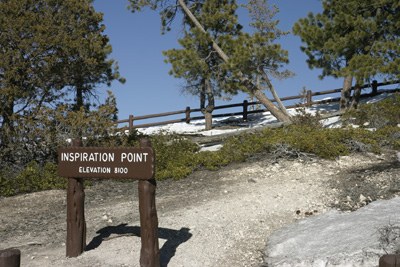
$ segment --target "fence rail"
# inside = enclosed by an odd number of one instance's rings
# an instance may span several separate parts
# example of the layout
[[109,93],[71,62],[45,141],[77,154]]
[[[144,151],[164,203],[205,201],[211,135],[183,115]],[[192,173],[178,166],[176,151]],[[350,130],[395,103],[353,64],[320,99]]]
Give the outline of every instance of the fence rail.
[[[190,121],[204,119],[204,116],[190,117],[191,113],[201,112],[201,109],[191,109],[189,106],[184,110],[139,116],[130,115],[128,119],[116,121],[118,125],[125,123],[128,123],[128,129],[142,128],[165,125],[174,123],[183,122],[190,123]],[[248,114],[267,112],[269,109],[265,109],[249,111],[248,107],[253,105],[262,104],[259,102],[249,102],[245,100],[241,103],[217,106],[213,110],[225,109],[229,108],[242,107],[242,112],[237,112],[221,114],[212,114],[213,118],[233,116],[243,116],[243,120],[247,120]],[[323,100],[312,101],[313,96],[318,96],[332,94],[341,92],[342,88],[336,89],[318,92],[313,92],[309,89],[305,96],[300,95],[281,98],[281,101],[285,101],[305,98],[305,105],[308,107],[315,104],[321,104],[339,101],[341,98],[335,98]],[[368,88],[372,89],[371,93],[361,95],[361,97],[367,97],[379,95],[378,87],[387,85],[400,83],[400,80],[392,82],[383,82],[379,83],[375,80],[370,84],[366,84],[360,87],[363,89]],[[135,125],[134,126],[134,121],[163,117],[174,115],[178,115],[180,114],[185,114],[185,117],[181,119],[170,120],[159,122]],[[286,108],[292,108],[297,107],[297,105],[287,105]],[[388,90],[391,91],[400,91],[400,89]],[[276,100],[269,99],[273,102]]]

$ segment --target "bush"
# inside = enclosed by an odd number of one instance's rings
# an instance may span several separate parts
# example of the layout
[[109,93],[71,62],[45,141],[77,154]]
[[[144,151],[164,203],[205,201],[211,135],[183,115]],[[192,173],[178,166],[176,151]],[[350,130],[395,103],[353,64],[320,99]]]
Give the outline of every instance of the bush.
[[151,136],[150,140],[155,151],[156,155],[156,179],[160,180],[168,178],[181,179],[185,177],[193,171],[196,167],[195,153],[199,150],[198,146],[174,134],[160,134],[162,135]]
[[363,128],[375,128],[377,129],[388,126],[394,127],[400,124],[400,93],[396,93],[393,97],[387,98],[377,103],[361,104],[356,110],[354,109],[347,111],[342,117],[344,124],[353,124],[358,125]]
[[57,165],[49,163],[47,163],[42,169],[37,162],[31,161],[27,166],[22,172],[12,179],[4,177],[4,172],[0,177],[0,186],[1,184],[0,193],[3,196],[8,196],[16,194],[34,192],[43,190],[56,189],[63,189],[67,187],[67,179],[59,177],[57,171]]

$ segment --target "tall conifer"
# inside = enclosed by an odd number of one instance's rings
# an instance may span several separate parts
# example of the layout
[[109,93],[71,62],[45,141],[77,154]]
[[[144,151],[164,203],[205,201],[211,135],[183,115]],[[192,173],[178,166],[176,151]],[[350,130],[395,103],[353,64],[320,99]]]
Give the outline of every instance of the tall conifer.
[[[300,19],[293,27],[294,34],[299,35],[306,46],[301,47],[302,51],[306,53],[308,57],[307,62],[310,68],[322,68],[321,78],[327,76],[340,77],[344,78],[343,88],[340,105],[341,110],[357,107],[361,91],[360,86],[370,78],[380,74],[389,75],[389,77],[399,77],[400,56],[400,39],[400,2],[391,0],[365,0],[361,1],[355,0],[327,0],[322,3],[324,9],[321,14],[309,13],[308,17]],[[353,78],[356,79],[353,100],[350,99]]]
[[226,49],[232,50],[232,39],[240,33],[241,26],[237,22],[237,15],[234,14],[237,7],[234,0],[207,0],[201,5],[197,4],[193,6],[194,13],[207,32],[207,34],[200,31],[189,20],[186,24],[190,25],[185,32],[184,38],[177,40],[184,49],[173,49],[163,52],[168,59],[165,61],[171,63],[172,67],[170,74],[185,80],[185,84],[182,88],[184,92],[198,96],[200,99],[200,107],[206,118],[206,130],[212,129],[212,113],[215,104],[214,98],[230,90],[227,88],[240,86],[237,84],[232,85],[232,81],[227,78],[221,67],[225,62],[213,51],[211,40],[215,40]]

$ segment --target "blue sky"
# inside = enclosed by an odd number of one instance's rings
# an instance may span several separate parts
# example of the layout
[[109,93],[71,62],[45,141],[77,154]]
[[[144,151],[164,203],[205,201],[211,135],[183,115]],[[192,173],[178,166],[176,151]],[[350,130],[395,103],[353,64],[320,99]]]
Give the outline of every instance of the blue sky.
[[[180,48],[177,40],[182,37],[179,17],[174,23],[173,30],[161,36],[159,11],[145,10],[140,13],[131,13],[126,7],[129,3],[125,0],[94,0],[95,11],[104,13],[105,34],[109,36],[113,49],[111,57],[118,61],[121,75],[128,81],[124,84],[114,82],[110,88],[99,86],[98,91],[101,97],[106,96],[106,89],[110,90],[116,95],[120,121],[127,118],[131,115],[138,116],[172,111],[183,110],[188,106],[192,108],[199,108],[199,100],[193,96],[183,95],[180,90],[183,81],[170,76],[168,72],[171,68],[169,64],[164,63],[164,58],[162,51],[174,48]],[[304,85],[307,90],[319,91],[342,88],[342,79],[325,78],[321,81],[318,77],[322,70],[310,70],[306,63],[307,57],[300,50],[301,41],[299,37],[291,34],[278,40],[283,48],[289,51],[290,64],[286,68],[297,74],[294,78],[278,81],[273,81],[280,97],[298,95]],[[270,4],[276,4],[280,11],[276,17],[280,21],[278,28],[291,31],[292,26],[299,18],[306,17],[309,11],[316,13],[322,11],[322,0],[288,0],[274,1],[270,0]],[[249,31],[248,24],[250,20],[247,12],[244,8],[238,8],[239,22]],[[241,102],[246,99],[246,94],[240,94],[233,98],[231,102],[219,100],[215,104],[222,105]],[[265,92],[267,96],[272,98],[269,92]],[[246,1],[238,1],[238,3],[246,3]],[[147,123],[145,120],[139,123]]]

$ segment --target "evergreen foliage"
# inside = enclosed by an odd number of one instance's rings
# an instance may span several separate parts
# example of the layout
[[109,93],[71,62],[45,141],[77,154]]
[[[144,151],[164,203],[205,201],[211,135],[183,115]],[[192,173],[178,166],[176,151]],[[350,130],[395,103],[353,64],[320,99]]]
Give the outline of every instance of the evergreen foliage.
[[237,15],[234,14],[237,7],[234,0],[222,0],[218,1],[212,0],[207,0],[202,5],[194,4],[191,8],[196,16],[207,32],[206,34],[195,27],[191,21],[187,21],[187,25],[190,25],[188,30],[185,30],[184,38],[177,40],[184,49],[171,49],[162,53],[168,58],[165,63],[171,63],[172,67],[170,74],[177,78],[183,78],[186,84],[182,88],[183,92],[198,96],[200,100],[200,107],[203,113],[206,117],[206,131],[212,128],[211,114],[215,106],[214,101],[215,97],[219,97],[224,93],[230,93],[240,87],[239,83],[235,82],[228,78],[222,66],[226,63],[213,51],[212,44],[212,39],[227,51],[232,51],[233,38],[239,35],[242,26],[237,23]]
[[[306,46],[302,46],[301,50],[307,54],[308,58],[307,62],[310,68],[318,67],[322,69],[321,79],[326,76],[345,77],[342,95],[341,110],[345,110],[350,107],[357,107],[361,90],[359,86],[369,79],[379,74],[383,74],[398,78],[400,74],[399,70],[400,34],[400,5],[399,1],[385,0],[376,1],[372,0],[359,1],[355,0],[326,0],[322,3],[324,11],[320,14],[309,13],[307,18],[300,19],[293,27],[294,34],[299,35]],[[353,78],[357,79],[352,103],[350,103],[351,88]]]
[[278,80],[294,76],[294,74],[288,70],[281,71],[282,67],[289,62],[288,57],[288,51],[281,48],[281,45],[276,43],[279,38],[288,34],[290,32],[284,32],[277,27],[279,20],[273,20],[275,15],[280,11],[275,5],[270,6],[268,0],[249,0],[247,5],[242,4],[249,12],[252,22],[248,24],[256,30],[253,34],[243,33],[236,41],[235,50],[230,59],[230,67],[233,71],[239,69],[247,76],[256,83],[259,89],[268,88],[272,93],[281,110],[285,112],[288,117],[289,115],[277,94],[271,80],[271,77],[278,79]]
[[54,106],[65,100],[68,94],[72,91],[76,94],[75,104],[72,108],[78,111],[82,105],[88,107],[89,102],[84,102],[97,94],[93,88],[100,83],[110,83],[113,79],[125,80],[119,76],[117,64],[112,59],[108,60],[107,56],[111,53],[111,47],[108,43],[108,37],[103,34],[105,27],[101,23],[103,14],[94,12],[91,0],[68,0],[64,1],[50,0],[23,0],[19,1],[9,0],[0,1],[0,138],[0,150],[6,149],[13,144],[8,142],[8,136],[16,138],[21,128],[28,127],[20,124],[31,118],[36,117],[43,107],[50,104]]
[[41,166],[48,162],[56,164],[58,149],[63,146],[68,146],[68,140],[84,136],[84,143],[92,143],[101,137],[105,138],[110,135],[115,135],[117,131],[113,118],[116,113],[116,101],[113,95],[109,91],[109,96],[105,103],[99,106],[98,109],[88,112],[82,107],[77,111],[71,111],[71,104],[66,104],[60,105],[55,109],[44,106],[38,111],[36,115],[28,116],[22,116],[14,115],[19,122],[14,128],[14,132],[0,132],[5,135],[1,137],[9,144],[0,150],[0,169],[8,170],[12,178],[14,173],[19,171],[32,161],[39,162]]

